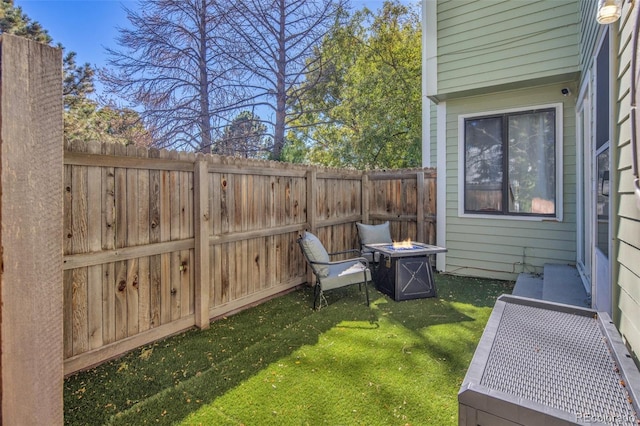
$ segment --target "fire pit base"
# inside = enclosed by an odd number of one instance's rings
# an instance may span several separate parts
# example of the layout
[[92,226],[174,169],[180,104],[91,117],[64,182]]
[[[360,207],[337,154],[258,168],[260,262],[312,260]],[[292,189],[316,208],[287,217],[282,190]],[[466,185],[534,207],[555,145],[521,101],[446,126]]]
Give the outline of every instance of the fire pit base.
[[421,298],[436,297],[436,289],[428,256],[392,257],[381,255],[379,264],[374,275],[374,279],[377,289],[386,294],[397,301]]

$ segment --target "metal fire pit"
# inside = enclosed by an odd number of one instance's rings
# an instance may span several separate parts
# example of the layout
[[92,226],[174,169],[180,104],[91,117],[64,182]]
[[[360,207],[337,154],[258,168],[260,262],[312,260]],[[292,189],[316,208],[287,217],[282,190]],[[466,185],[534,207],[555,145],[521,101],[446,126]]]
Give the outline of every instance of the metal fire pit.
[[638,425],[637,408],[640,386],[640,376],[608,314],[571,306],[512,296],[501,296],[495,306],[475,353],[459,393],[459,425],[568,425],[573,424]]
[[393,244],[367,244],[366,247],[379,254],[379,261],[374,270],[374,281],[377,288],[397,301],[420,298],[436,297],[436,288],[429,256],[436,253],[447,252],[446,248],[419,243],[411,243],[410,247],[394,248]]

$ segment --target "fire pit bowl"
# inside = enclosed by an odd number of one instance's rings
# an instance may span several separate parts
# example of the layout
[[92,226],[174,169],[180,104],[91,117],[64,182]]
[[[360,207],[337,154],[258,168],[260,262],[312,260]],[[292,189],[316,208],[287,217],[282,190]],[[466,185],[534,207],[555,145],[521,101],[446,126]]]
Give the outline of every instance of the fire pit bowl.
[[427,255],[445,252],[448,250],[442,247],[431,245],[415,242],[411,242],[409,243],[402,243],[399,245],[390,244],[386,243],[382,244],[367,244],[366,247],[385,255],[393,257],[400,257],[410,255]]

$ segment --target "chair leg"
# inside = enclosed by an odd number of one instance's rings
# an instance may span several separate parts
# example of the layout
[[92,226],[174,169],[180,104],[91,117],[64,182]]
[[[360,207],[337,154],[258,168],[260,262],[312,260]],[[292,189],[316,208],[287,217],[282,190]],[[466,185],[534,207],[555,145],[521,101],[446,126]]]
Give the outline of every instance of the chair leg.
[[370,304],[368,289],[368,282],[365,281],[365,289],[367,305],[368,307]]
[[316,284],[314,287],[314,297],[313,310],[316,310],[317,300],[318,302],[321,292],[320,283],[316,283]]
[[366,297],[367,305],[368,306],[370,306],[370,303],[368,289],[368,281],[366,275],[366,268],[364,274],[365,281],[364,279]]

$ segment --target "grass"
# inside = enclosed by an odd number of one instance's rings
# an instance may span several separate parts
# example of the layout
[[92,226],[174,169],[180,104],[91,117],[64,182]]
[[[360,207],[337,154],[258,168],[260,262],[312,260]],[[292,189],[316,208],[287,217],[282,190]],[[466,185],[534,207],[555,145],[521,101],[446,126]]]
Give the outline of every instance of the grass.
[[371,307],[365,305],[364,296],[356,287],[327,292],[328,306],[316,312],[312,311],[312,289],[304,288],[229,317],[213,322],[209,330],[188,332],[138,349],[119,359],[67,378],[64,383],[65,425],[89,424],[282,425],[457,425],[457,393],[497,296],[511,292],[513,283],[437,274],[438,298],[395,302],[373,289]]

